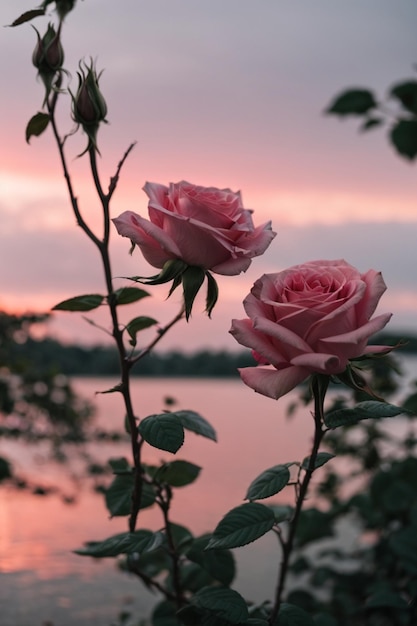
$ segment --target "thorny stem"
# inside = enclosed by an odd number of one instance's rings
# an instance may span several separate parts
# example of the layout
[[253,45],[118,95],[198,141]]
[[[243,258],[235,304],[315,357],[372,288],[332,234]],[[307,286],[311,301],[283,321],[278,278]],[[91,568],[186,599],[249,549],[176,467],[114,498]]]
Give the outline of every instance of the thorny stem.
[[74,191],[66,162],[64,150],[64,143],[59,134],[55,118],[56,92],[48,103],[48,109],[54,136],[56,141],[71,203],[78,224],[98,249],[101,256],[104,272],[107,294],[107,299],[112,322],[112,335],[115,341],[119,356],[121,379],[119,389],[123,397],[130,431],[132,452],[135,472],[135,487],[132,499],[132,509],[129,521],[129,531],[134,532],[140,505],[142,490],[141,445],[136,425],[136,420],[133,409],[130,391],[130,372],[132,363],[128,358],[123,341],[123,334],[118,319],[117,305],[114,295],[111,266],[109,251],[110,227],[110,198],[116,186],[120,170],[131,149],[127,151],[118,166],[117,172],[111,183],[109,192],[106,196],[103,190],[97,168],[96,154],[94,148],[90,148],[89,152],[91,169],[96,190],[102,206],[104,222],[103,227],[103,239],[98,238],[82,217]]
[[303,480],[299,486],[294,514],[290,523],[288,535],[285,541],[280,535],[280,541],[282,548],[282,557],[278,582],[275,597],[275,603],[269,621],[271,625],[276,621],[280,608],[291,556],[298,524],[302,508],[315,467],[317,456],[322,439],[324,435],[323,425],[324,421],[324,400],[329,381],[328,376],[315,375],[312,379],[312,390],[314,401],[314,416],[315,429],[312,450]]
[[163,515],[169,554],[172,561],[172,576],[175,593],[175,599],[178,610],[184,605],[185,600],[183,594],[180,578],[179,558],[179,554],[176,548],[172,531],[172,526],[169,517],[169,512],[172,495],[171,488],[167,485],[160,488],[159,495],[157,502],[161,510]]

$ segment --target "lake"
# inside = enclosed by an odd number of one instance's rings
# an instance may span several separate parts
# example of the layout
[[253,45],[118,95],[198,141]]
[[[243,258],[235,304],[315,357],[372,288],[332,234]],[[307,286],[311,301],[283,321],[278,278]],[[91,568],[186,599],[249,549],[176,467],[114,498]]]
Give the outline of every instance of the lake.
[[[159,598],[146,590],[137,579],[118,571],[112,559],[96,560],[71,553],[86,541],[102,539],[127,529],[125,518],[109,518],[101,495],[79,486],[75,491],[59,465],[44,462],[42,447],[32,453],[16,444],[2,442],[0,452],[18,460],[18,467],[29,471],[34,480],[47,484],[58,480],[69,496],[76,495],[75,503],[66,505],[56,496],[41,497],[2,488],[0,492],[0,593],[2,626],[69,626],[110,626],[122,610],[132,611],[136,616],[147,616]],[[302,409],[291,419],[286,418],[286,407],[297,395],[291,394],[277,402],[254,393],[237,379],[134,379],[132,388],[135,410],[141,417],[160,412],[165,408],[164,396],[176,398],[176,408],[196,410],[214,426],[218,435],[218,444],[188,432],[185,443],[175,457],[195,463],[203,468],[196,484],[176,490],[173,505],[172,520],[189,527],[195,535],[212,530],[227,511],[242,503],[248,486],[255,477],[268,467],[285,462],[300,460],[309,453],[313,424],[309,409]],[[256,543],[234,551],[240,573],[234,587],[246,597],[258,602],[272,596],[280,556],[272,533]],[[97,407],[97,422],[108,429],[119,429],[123,421],[122,399],[118,394],[94,395],[113,386],[118,381],[105,379],[76,379],[73,384],[80,394],[93,400]],[[129,456],[129,444],[105,444],[97,449],[98,458]],[[158,511],[151,509],[140,512],[141,527],[155,529],[162,526]],[[170,453],[147,448],[144,461],[150,463],[174,459]],[[407,359],[407,375],[417,377],[417,359]],[[292,492],[287,488],[273,501],[292,503]]]

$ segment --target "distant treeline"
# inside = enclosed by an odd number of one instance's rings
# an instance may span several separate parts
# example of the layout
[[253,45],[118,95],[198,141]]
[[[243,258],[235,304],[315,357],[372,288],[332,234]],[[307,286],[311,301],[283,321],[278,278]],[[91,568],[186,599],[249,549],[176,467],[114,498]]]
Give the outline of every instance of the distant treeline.
[[[15,344],[14,349],[17,357],[23,360],[28,360],[41,371],[54,369],[58,372],[71,376],[117,376],[119,372],[118,356],[114,347],[100,346],[88,347],[76,345],[63,345],[53,339],[35,340],[31,338],[21,345]],[[179,351],[163,352],[157,352],[146,356],[134,367],[133,375],[160,377],[230,377],[239,375],[236,369],[256,364],[249,350],[236,352],[208,350],[202,350],[191,354],[185,354]],[[404,338],[398,335],[383,333],[373,339],[372,343],[395,345]],[[407,343],[397,353],[417,353],[417,337],[406,337]]]
[[[76,345],[63,345],[52,339],[47,338],[43,340],[30,339],[22,345],[15,344],[16,354],[19,358],[29,360],[41,371],[54,369],[58,372],[71,376],[117,376],[119,372],[118,355],[114,347],[100,346],[88,347]],[[178,351],[173,351],[161,353],[157,352],[146,356],[137,363],[132,371],[134,375],[166,377],[229,377],[238,375],[237,368],[256,364],[249,350],[237,352],[202,350],[189,355]]]

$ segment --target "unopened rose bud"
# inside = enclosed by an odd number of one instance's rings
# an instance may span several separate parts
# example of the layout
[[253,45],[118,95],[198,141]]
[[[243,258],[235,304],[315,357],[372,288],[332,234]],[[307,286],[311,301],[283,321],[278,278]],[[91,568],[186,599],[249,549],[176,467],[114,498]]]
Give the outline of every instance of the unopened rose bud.
[[73,100],[72,112],[74,121],[81,126],[88,136],[90,141],[88,148],[92,146],[97,149],[96,144],[96,136],[100,122],[106,122],[107,106],[104,98],[99,88],[99,79],[101,74],[97,75],[97,73],[92,62],[90,66],[85,66],[84,70],[80,65],[80,72],[78,72],[79,84],[77,92]]
[[60,26],[57,33],[52,24],[49,24],[45,35],[41,38],[39,33],[35,28],[38,37],[38,41],[33,53],[32,58],[33,65],[37,68],[41,77],[48,74],[53,74],[62,68],[64,60],[64,53],[60,38]]

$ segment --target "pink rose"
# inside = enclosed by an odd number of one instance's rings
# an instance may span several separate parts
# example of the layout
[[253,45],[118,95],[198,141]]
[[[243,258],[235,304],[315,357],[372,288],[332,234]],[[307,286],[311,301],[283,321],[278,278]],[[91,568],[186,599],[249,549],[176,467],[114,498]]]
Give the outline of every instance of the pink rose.
[[260,366],[240,369],[240,376],[245,383],[259,393],[277,399],[285,394],[313,373],[335,375],[343,373],[350,360],[366,354],[389,351],[390,347],[367,345],[368,339],[386,325],[392,314],[384,314],[371,319],[380,298],[386,288],[381,274],[373,270],[363,274],[343,260],[330,261],[315,261],[292,267],[278,273],[264,275],[257,281],[244,301],[244,307],[249,319],[233,320],[230,332],[240,344],[252,348],[252,352]]
[[253,257],[260,255],[265,251],[276,234],[272,231],[270,221],[256,228],[252,220],[251,211],[243,208],[240,193],[235,193],[228,189],[205,188],[183,181],[176,184],[172,183],[168,187],[155,183],[145,183],[144,190],[149,198],[148,210],[150,221],[131,211],[126,211],[113,220],[120,235],[130,238],[132,242],[139,246],[146,260],[154,267],[162,268],[168,260],[181,259],[190,266],[195,266],[224,275],[236,275],[248,268]]

